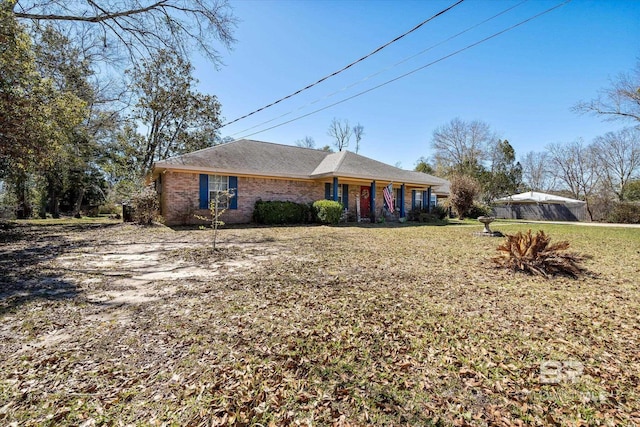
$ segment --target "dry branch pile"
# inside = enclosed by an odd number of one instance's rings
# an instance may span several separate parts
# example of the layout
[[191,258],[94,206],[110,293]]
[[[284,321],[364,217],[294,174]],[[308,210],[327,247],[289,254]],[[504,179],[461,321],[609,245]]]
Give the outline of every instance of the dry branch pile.
[[506,240],[496,248],[500,254],[492,259],[499,265],[517,271],[525,272],[546,277],[550,277],[554,275],[567,275],[573,277],[577,277],[585,271],[579,264],[585,257],[575,253],[565,252],[571,244],[567,241],[561,241],[552,244],[550,237],[541,230],[534,235],[530,229],[525,233],[520,231],[515,234],[506,236]]

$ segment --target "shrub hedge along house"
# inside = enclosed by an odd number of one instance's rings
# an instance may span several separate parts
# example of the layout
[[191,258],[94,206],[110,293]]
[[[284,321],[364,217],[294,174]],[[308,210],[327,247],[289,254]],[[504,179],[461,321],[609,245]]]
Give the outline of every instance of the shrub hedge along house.
[[438,197],[448,197],[448,181],[423,173],[405,170],[347,151],[332,153],[320,150],[249,140],[239,140],[160,161],[155,163],[152,174],[160,200],[161,212],[168,225],[190,224],[201,223],[194,215],[208,215],[209,200],[219,191],[230,190],[235,194],[226,204],[227,210],[221,218],[228,223],[250,223],[256,201],[290,201],[298,203],[310,203],[323,198],[341,202],[347,211],[365,220],[374,220],[384,213],[386,205],[382,190],[391,184],[395,201],[393,217],[405,217],[408,210],[414,208],[428,208],[434,205]]

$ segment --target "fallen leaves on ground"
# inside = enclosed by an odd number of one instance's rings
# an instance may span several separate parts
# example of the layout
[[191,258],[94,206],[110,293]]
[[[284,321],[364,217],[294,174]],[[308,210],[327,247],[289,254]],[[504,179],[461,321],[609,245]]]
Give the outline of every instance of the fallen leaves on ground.
[[[220,230],[221,253],[210,253],[211,231],[137,227],[121,224],[97,227],[19,226],[3,237],[0,255],[0,424],[7,425],[328,425],[343,426],[376,425],[516,425],[635,425],[640,423],[640,353],[638,345],[640,319],[638,230],[612,231],[603,237],[600,232],[557,227],[552,232],[593,257],[585,266],[598,274],[585,278],[548,280],[497,270],[490,263],[497,240],[472,237],[473,228],[413,226],[234,228]],[[579,376],[548,383],[541,381],[541,364],[547,361],[577,361],[583,368]],[[167,279],[149,280],[152,271],[168,272]]]

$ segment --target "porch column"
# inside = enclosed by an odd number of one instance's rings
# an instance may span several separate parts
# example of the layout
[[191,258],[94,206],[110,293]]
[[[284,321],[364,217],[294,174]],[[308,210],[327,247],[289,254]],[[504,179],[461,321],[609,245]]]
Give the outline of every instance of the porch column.
[[431,185],[426,192],[427,196],[427,200],[428,212],[430,213],[432,209],[431,204],[431,190],[432,192]]
[[405,184],[402,184],[400,188],[400,218],[404,218],[405,216]]
[[333,179],[333,201],[338,201],[338,179],[339,178],[335,177]]
[[375,204],[376,196],[376,184],[375,180],[371,182],[370,195],[370,219],[372,223],[375,223],[376,213],[376,208]]

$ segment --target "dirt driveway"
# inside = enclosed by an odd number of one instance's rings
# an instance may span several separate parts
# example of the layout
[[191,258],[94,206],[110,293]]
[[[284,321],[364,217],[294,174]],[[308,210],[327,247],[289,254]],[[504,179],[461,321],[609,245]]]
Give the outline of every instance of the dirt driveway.
[[192,282],[210,281],[221,274],[228,276],[255,268],[262,262],[289,251],[267,238],[252,239],[250,229],[226,233],[226,238],[219,242],[220,251],[212,254],[210,242],[211,232],[188,229],[177,231],[166,227],[144,228],[129,224],[114,223],[110,224],[83,224],[52,226],[44,234],[35,227],[25,227],[4,233],[3,252],[0,264],[3,273],[0,282],[0,298],[5,310],[32,299],[54,300],[73,297],[81,293],[85,302],[96,307],[95,313],[88,318],[98,321],[118,317],[118,308],[126,304],[137,304],[168,298]]

